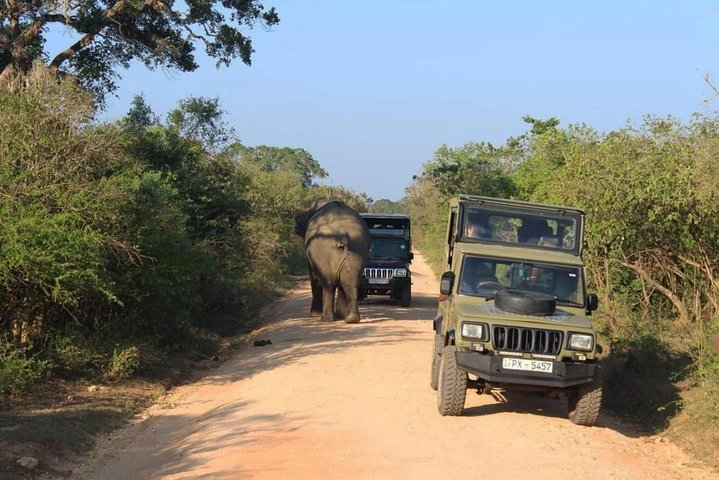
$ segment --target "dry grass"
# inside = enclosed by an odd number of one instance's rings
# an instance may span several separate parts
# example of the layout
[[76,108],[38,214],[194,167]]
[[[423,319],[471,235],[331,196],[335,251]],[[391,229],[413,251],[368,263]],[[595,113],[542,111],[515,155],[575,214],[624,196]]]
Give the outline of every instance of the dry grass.
[[[85,381],[49,380],[40,385],[29,395],[6,402],[0,411],[0,479],[23,480],[27,479],[66,478],[72,474],[67,465],[87,454],[95,445],[97,438],[128,424],[134,417],[155,402],[173,386],[196,380],[220,364],[218,355],[200,361],[194,355],[192,359],[176,359],[172,363],[173,367],[163,369],[148,379],[130,379],[110,384],[92,384]],[[35,469],[29,470],[18,465],[16,460],[26,456],[36,458],[40,463]]]

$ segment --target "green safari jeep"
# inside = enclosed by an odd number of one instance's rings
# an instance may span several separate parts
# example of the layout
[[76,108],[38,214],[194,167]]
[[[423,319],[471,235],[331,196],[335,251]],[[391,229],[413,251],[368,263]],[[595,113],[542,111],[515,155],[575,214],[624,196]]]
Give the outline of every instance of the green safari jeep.
[[433,322],[435,332],[431,372],[431,387],[436,390],[440,415],[462,415],[468,387],[480,393],[490,393],[494,390],[522,390],[543,393],[554,398],[566,398],[569,419],[576,424],[589,426],[595,424],[600,412],[602,393],[598,356],[602,351],[590,318],[598,303],[596,294],[587,294],[581,252],[584,214],[580,209],[492,198],[463,195],[451,200],[445,254],[445,272],[441,277],[438,313]]

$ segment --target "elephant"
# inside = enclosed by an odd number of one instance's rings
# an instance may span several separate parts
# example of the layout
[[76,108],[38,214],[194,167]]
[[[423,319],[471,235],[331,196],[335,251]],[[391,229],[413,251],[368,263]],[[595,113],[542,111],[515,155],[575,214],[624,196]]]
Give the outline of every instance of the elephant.
[[[323,321],[333,321],[336,316],[344,319],[346,323],[358,323],[360,319],[358,304],[358,288],[364,265],[368,255],[370,244],[369,234],[366,224],[356,211],[339,199],[332,198],[313,201],[307,210],[295,216],[295,232],[304,239],[305,248],[312,291],[312,300],[310,316],[321,316]],[[335,295],[337,291],[337,305],[335,310]]]

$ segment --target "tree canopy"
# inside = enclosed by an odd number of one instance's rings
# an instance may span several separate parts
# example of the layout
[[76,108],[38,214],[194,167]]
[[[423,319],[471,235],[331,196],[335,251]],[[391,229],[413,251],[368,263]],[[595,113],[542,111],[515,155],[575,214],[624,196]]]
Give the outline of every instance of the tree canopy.
[[[256,0],[186,0],[180,4],[164,0],[53,0],[40,2],[29,0],[0,0],[0,75],[6,75],[8,70],[28,71],[34,62],[41,61],[60,71],[76,75],[84,85],[101,95],[115,90],[118,66],[127,68],[134,59],[151,69],[159,67],[186,72],[199,68],[194,53],[198,45],[220,65],[228,65],[237,57],[250,66],[254,49],[246,31],[258,24],[269,29],[280,21],[274,7],[268,9]],[[67,46],[53,57],[48,53],[46,41],[52,28],[64,28],[76,34]]]

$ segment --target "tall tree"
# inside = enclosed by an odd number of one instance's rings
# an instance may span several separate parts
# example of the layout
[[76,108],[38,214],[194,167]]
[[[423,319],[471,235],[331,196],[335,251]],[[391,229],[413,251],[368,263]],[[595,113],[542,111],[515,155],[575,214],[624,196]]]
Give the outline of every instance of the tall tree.
[[[6,75],[8,70],[27,71],[35,61],[40,60],[59,70],[77,75],[85,85],[102,94],[115,90],[118,67],[128,67],[131,61],[138,60],[151,69],[159,67],[188,72],[198,68],[195,58],[196,45],[203,47],[206,54],[217,61],[217,65],[227,65],[238,57],[249,66],[254,51],[251,39],[242,31],[253,28],[257,24],[269,29],[280,21],[274,7],[267,9],[257,0],[186,0],[179,5],[170,0],[49,0],[39,2],[32,0],[0,0],[0,76]],[[77,34],[68,46],[53,58],[49,57],[45,47],[47,33],[55,26],[67,28]]]
[[146,102],[143,95],[135,95],[131,103],[131,107],[126,116],[122,121],[129,130],[137,131],[142,130],[152,125],[159,123],[159,119]]
[[223,118],[225,113],[220,107],[218,98],[210,99],[190,96],[189,98],[180,100],[178,107],[169,112],[167,116],[168,126],[180,135],[188,139],[197,141],[210,151],[214,150],[230,141],[234,136],[234,131]]
[[437,149],[432,160],[426,163],[423,167],[422,177],[435,185],[443,195],[449,196],[461,193],[468,194],[477,194],[507,198],[513,196],[514,188],[510,175],[514,169],[519,152],[510,146],[496,147],[486,142],[479,143],[468,143],[458,148],[451,148],[445,145]]
[[314,185],[314,179],[322,179],[327,177],[327,173],[308,151],[299,148],[262,146],[248,147],[237,143],[228,147],[227,152],[242,164],[252,163],[267,172],[278,171],[289,171],[294,173],[300,181],[303,188],[308,188]]

